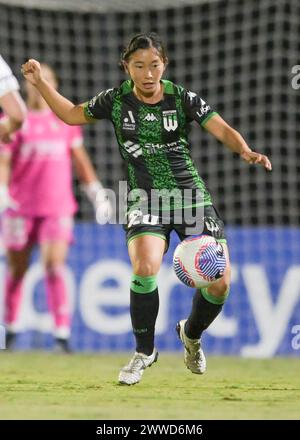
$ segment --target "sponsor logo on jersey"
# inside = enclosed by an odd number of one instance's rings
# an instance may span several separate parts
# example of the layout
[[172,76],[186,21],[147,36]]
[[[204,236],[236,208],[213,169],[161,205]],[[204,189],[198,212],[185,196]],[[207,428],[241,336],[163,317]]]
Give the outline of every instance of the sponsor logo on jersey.
[[177,114],[176,110],[169,110],[167,111],[163,111],[163,125],[165,130],[169,132],[171,131],[175,131],[177,129],[178,125]]
[[[148,153],[152,154],[156,154],[158,151],[163,150],[167,152],[181,151],[183,149],[183,145],[180,142],[176,141],[171,143],[161,144],[157,143],[157,144],[152,143],[148,143],[144,144],[144,148],[147,149]],[[124,143],[124,147],[127,152],[131,155],[136,158],[142,155],[143,154],[143,150],[141,145],[128,140]]]
[[208,113],[210,109],[210,106],[207,104],[206,103],[202,98],[200,98],[201,102],[201,106],[198,112],[195,113],[199,116],[200,119],[203,115],[204,115]]
[[123,122],[123,129],[126,130],[135,130],[135,120],[133,114],[133,112],[131,110],[127,112],[127,115],[129,116],[124,117]]
[[124,143],[124,147],[129,154],[136,158],[142,155],[142,149],[141,145],[137,144],[132,143],[134,142],[128,141]]
[[162,150],[168,152],[177,151],[181,151],[183,147],[181,143],[177,141],[174,141],[174,142],[163,144],[146,143],[145,146],[150,154],[155,154],[157,151]]
[[149,122],[158,121],[157,117],[152,113],[148,113],[144,119],[145,120]]
[[197,94],[191,91],[188,91],[187,94],[190,100],[192,101],[194,97],[195,98],[197,95]]

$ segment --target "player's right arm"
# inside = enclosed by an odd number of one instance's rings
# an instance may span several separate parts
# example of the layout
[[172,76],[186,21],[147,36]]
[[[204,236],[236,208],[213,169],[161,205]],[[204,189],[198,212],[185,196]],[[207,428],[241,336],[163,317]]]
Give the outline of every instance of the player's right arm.
[[26,63],[22,65],[22,72],[26,80],[36,87],[50,107],[57,116],[63,121],[69,125],[83,125],[94,121],[94,118],[88,118],[84,111],[84,104],[75,105],[70,101],[64,97],[42,77],[40,62],[30,58]]

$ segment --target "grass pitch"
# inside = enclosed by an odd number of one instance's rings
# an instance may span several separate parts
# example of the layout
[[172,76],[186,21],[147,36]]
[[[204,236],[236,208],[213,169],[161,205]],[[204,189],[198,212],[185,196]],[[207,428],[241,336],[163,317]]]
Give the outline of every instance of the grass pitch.
[[118,385],[117,380],[119,370],[129,359],[132,354],[66,355],[58,355],[42,353],[11,353],[0,351],[0,419],[93,419],[104,420],[117,419],[128,420],[167,419],[172,420],[233,419],[299,419],[300,409],[300,359],[290,358],[277,358],[269,360],[259,360],[222,357],[208,357],[208,372],[201,376],[190,373],[184,366],[182,355],[161,353],[159,361],[146,371],[141,383],[131,387]]

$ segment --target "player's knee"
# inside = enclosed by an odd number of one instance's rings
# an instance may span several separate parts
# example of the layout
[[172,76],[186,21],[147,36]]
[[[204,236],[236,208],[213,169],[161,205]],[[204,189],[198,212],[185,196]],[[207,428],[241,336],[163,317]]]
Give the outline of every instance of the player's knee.
[[18,280],[22,279],[25,275],[27,270],[27,266],[23,265],[20,265],[16,266],[10,266],[9,268],[9,272],[10,274],[13,279]]
[[16,280],[22,279],[25,275],[28,268],[28,267],[27,263],[20,258],[19,257],[18,261],[9,261],[8,264],[8,271],[11,277]]
[[156,275],[159,269],[159,265],[154,261],[150,259],[151,260],[144,260],[140,259],[136,261],[135,261],[133,265],[133,270],[135,274],[144,277],[155,275]]
[[63,264],[59,264],[55,262],[49,261],[48,260],[45,264],[45,271],[47,276],[57,277],[62,275],[64,270],[64,266]]

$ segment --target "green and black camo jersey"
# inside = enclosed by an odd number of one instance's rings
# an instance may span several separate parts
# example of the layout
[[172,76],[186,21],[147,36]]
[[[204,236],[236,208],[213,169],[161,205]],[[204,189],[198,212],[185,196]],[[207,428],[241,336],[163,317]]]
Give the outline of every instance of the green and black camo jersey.
[[[129,191],[133,190],[142,189],[149,195],[152,190],[171,192],[172,191],[194,190],[195,195],[187,203],[186,198],[182,198],[181,206],[212,205],[211,197],[195,166],[190,154],[190,146],[188,138],[188,129],[191,122],[196,120],[202,127],[211,117],[216,114],[204,100],[196,94],[166,80],[162,80],[164,91],[163,99],[155,104],[144,103],[137,98],[133,92],[133,82],[129,80],[122,83],[120,87],[103,91],[86,103],[84,108],[87,118],[108,119],[113,123],[121,154],[127,165]],[[181,207],[174,204],[174,208]]]

